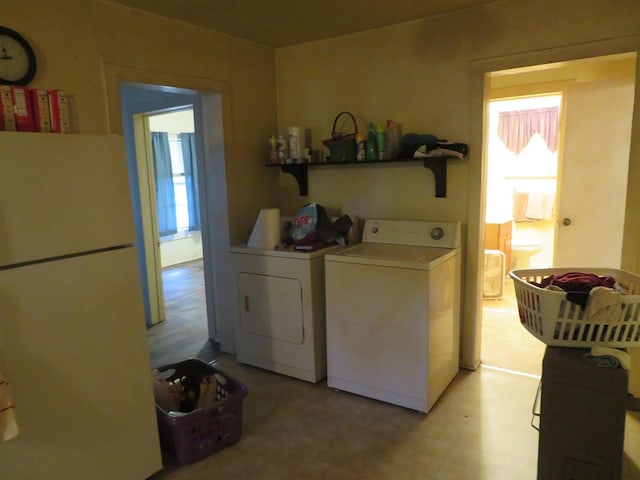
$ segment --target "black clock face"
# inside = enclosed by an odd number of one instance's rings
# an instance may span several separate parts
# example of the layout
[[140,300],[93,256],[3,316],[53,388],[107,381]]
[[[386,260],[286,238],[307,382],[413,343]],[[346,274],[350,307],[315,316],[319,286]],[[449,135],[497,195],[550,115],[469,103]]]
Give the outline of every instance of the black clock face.
[[18,33],[8,28],[0,26],[0,84],[19,85],[27,85],[33,78],[36,71],[36,62],[34,53],[28,42]]

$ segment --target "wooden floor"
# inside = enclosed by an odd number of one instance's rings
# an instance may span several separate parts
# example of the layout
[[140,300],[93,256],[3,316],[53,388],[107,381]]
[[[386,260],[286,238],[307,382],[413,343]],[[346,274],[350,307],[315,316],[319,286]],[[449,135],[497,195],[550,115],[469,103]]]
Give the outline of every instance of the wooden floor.
[[163,270],[163,282],[166,312],[166,321],[149,327],[147,331],[152,367],[157,367],[184,360],[188,358],[199,358],[208,362],[214,360],[219,354],[218,345],[209,339],[206,315],[205,291],[202,260],[198,260],[170,267]]

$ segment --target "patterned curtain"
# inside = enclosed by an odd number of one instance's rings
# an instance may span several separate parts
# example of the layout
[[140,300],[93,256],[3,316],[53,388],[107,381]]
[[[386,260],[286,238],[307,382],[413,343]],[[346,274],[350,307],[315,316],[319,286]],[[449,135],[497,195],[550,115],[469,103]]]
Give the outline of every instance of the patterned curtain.
[[504,112],[499,112],[498,135],[508,149],[517,155],[527,146],[532,136],[537,133],[544,139],[550,151],[554,152],[558,149],[559,107],[549,107],[534,109]]
[[164,132],[151,132],[153,159],[155,174],[158,225],[159,235],[163,236],[177,233],[177,229],[176,208],[171,159],[168,137],[168,133]]

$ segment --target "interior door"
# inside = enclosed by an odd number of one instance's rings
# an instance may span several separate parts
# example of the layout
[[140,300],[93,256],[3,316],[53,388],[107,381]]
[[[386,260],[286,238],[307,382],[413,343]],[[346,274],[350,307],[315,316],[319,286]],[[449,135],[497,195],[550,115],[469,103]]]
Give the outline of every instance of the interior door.
[[[558,267],[620,267],[624,221],[635,79],[622,80],[611,78],[572,86],[566,97],[566,118],[565,141],[560,180],[557,214],[556,243],[554,265]],[[606,117],[606,121],[600,116],[593,112],[602,112]]]
[[148,120],[148,115],[134,115],[134,125],[136,152],[136,158],[139,173],[138,177],[142,214],[142,223],[147,279],[147,288],[149,296],[149,309],[150,323],[155,324],[166,319],[166,313],[164,297],[157,216],[155,178]]

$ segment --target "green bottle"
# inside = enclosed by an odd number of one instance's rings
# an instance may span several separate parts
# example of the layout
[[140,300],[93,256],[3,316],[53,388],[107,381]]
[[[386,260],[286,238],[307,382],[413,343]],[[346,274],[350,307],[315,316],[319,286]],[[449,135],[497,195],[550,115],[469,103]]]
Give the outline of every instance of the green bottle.
[[377,156],[377,151],[376,128],[372,121],[368,126],[368,132],[366,148],[366,160],[376,160]]

